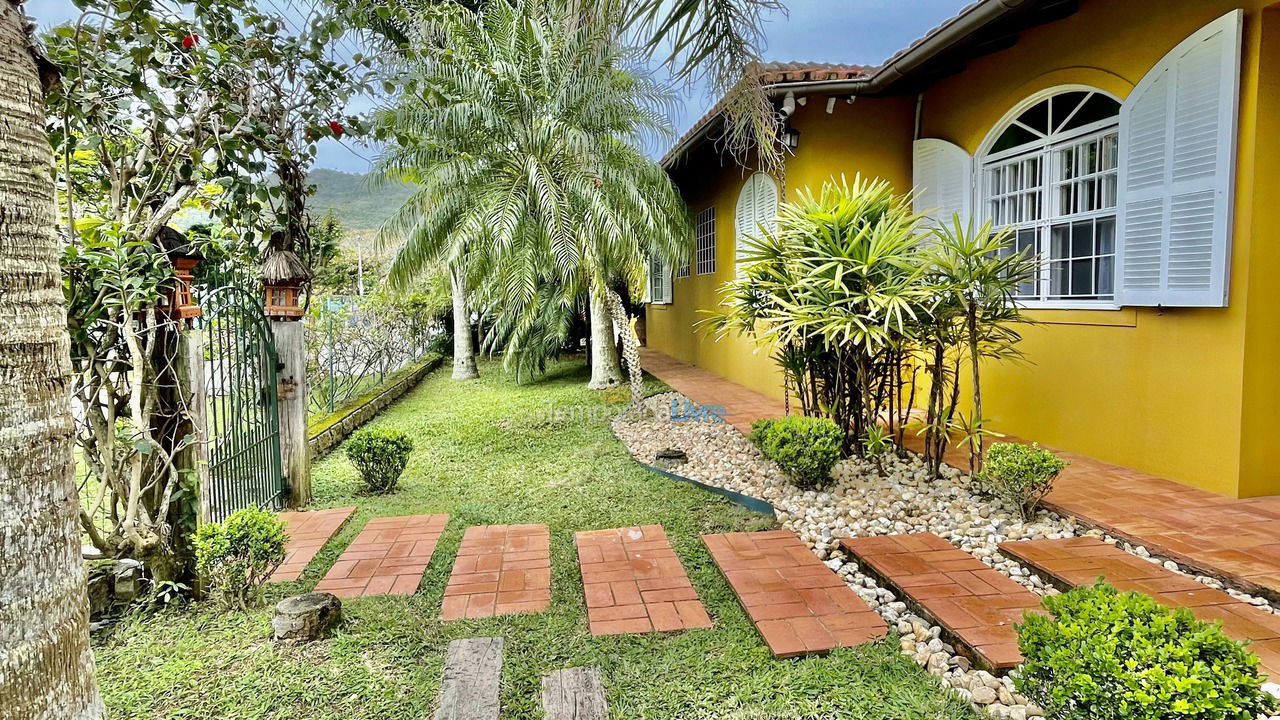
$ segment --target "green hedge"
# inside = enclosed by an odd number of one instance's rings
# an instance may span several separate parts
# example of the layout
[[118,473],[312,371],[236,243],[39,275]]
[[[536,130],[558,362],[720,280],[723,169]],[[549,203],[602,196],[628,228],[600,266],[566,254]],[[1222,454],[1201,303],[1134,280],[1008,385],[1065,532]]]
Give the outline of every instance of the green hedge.
[[801,416],[792,416],[783,418],[757,420],[752,426],[751,439],[764,454],[791,475],[797,486],[804,488],[818,487],[829,481],[832,468],[842,458],[843,432],[835,423],[827,419]]

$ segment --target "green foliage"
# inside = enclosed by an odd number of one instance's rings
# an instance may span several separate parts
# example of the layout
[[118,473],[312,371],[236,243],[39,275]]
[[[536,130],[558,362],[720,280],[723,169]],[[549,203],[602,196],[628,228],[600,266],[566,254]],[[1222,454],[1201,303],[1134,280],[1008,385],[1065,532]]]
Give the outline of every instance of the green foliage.
[[345,454],[361,475],[366,491],[373,493],[384,493],[393,491],[406,466],[414,444],[407,435],[398,431],[375,428],[366,428],[353,433],[344,446]]
[[1036,444],[1028,445],[1017,443],[995,443],[989,448],[983,470],[978,477],[983,489],[1016,508],[1025,521],[1031,517],[1042,500],[1051,490],[1055,478],[1069,464]]
[[487,4],[476,14],[447,4],[423,9],[415,30],[421,50],[408,63],[406,90],[395,106],[380,114],[378,130],[390,143],[374,174],[384,181],[415,183],[414,194],[381,229],[382,238],[402,245],[391,266],[390,283],[400,287],[438,261],[465,274],[469,291],[479,289],[486,321],[513,364],[530,371],[542,368],[589,292],[601,294],[625,288],[634,299],[645,285],[651,257],[676,265],[690,257],[693,237],[687,208],[667,174],[639,147],[646,136],[671,134],[663,108],[672,101],[667,88],[637,70],[617,37],[619,5],[608,3],[579,14],[562,2],[519,1]]
[[818,487],[830,480],[830,472],[842,456],[844,432],[829,419],[799,416],[758,420],[753,424],[750,438],[764,454],[792,476],[797,486],[804,488]]
[[1018,629],[1019,645],[1026,660],[1016,679],[1019,689],[1046,710],[1047,717],[1069,720],[1250,720],[1278,707],[1274,698],[1262,690],[1256,660],[1241,643],[1228,638],[1219,627],[1197,620],[1189,609],[1170,610],[1144,594],[1120,592],[1101,582],[1095,586],[1077,588],[1063,595],[1046,598],[1044,602],[1052,617],[1028,614]]
[[224,606],[246,610],[260,602],[263,585],[284,559],[286,537],[284,524],[275,514],[254,508],[236,511],[223,522],[201,525],[195,536],[196,566],[199,575],[207,582],[212,595]]

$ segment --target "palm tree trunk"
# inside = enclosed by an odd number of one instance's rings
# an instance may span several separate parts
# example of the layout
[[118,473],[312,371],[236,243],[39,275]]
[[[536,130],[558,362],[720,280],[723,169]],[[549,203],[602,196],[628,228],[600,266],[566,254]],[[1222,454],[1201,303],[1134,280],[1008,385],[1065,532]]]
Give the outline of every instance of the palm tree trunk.
[[470,317],[467,301],[466,280],[461,270],[449,269],[451,285],[453,309],[454,358],[452,379],[465,380],[479,378],[471,330]]
[[607,301],[593,288],[589,293],[589,309],[591,353],[591,376],[587,388],[599,390],[618,385],[622,382],[622,371],[614,337],[614,320]]
[[606,304],[613,323],[620,329],[622,342],[629,379],[631,399],[633,403],[639,403],[643,398],[643,372],[640,364],[639,353],[639,340],[632,319],[627,312],[620,296],[612,290],[607,290],[605,300]]
[[13,0],[0,0],[0,129],[0,323],[5,329],[0,335],[0,649],[0,718],[102,718],[106,714],[96,686],[93,656],[89,647],[86,587],[80,545],[72,447],[73,425],[69,404],[70,358],[58,263],[59,243],[55,230],[53,189],[49,178],[52,156],[44,129],[42,92],[22,16]]

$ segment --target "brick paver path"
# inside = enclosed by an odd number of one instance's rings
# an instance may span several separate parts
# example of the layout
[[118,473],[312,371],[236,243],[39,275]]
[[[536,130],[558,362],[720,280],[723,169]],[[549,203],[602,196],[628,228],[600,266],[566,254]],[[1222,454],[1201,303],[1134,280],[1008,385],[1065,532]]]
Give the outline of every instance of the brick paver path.
[[279,518],[285,523],[285,531],[288,536],[285,559],[280,567],[272,575],[269,581],[288,581],[298,579],[310,562],[320,550],[346,522],[355,510],[355,507],[341,507],[322,510],[308,511],[291,511],[279,513]]
[[1014,627],[1026,610],[1039,611],[1041,598],[932,532],[911,534],[845,539],[841,541],[842,547],[858,558],[863,567],[922,614],[941,626],[950,642],[966,653],[980,667],[995,673],[1007,672],[1022,662]]
[[445,593],[440,619],[448,621],[464,618],[478,618],[504,614],[543,612],[550,602],[550,550],[549,533],[546,525],[495,525],[468,527],[464,534]]
[[447,514],[371,518],[314,590],[345,597],[382,594],[415,594],[449,517]]
[[575,535],[587,606],[589,625],[593,635],[676,631],[694,628],[709,628],[713,625],[660,525],[579,532]]
[[703,541],[775,657],[787,657],[858,645],[885,636],[888,629],[880,616],[869,608],[831,569],[827,567],[791,531],[777,531],[704,535]]
[[1033,568],[1061,589],[1090,584],[1101,577],[1121,591],[1137,591],[1150,595],[1162,604],[1171,607],[1187,607],[1201,620],[1222,622],[1224,632],[1235,639],[1253,641],[1248,648],[1260,657],[1263,672],[1273,677],[1280,676],[1280,617],[1235,599],[1226,593],[1206,586],[1190,577],[1172,572],[1093,537],[1079,537],[1054,540],[1035,540],[1002,543],[999,548],[1002,553]]
[[[1062,472],[1045,504],[1051,509],[1076,517],[1111,534],[1175,560],[1197,571],[1223,580],[1243,590],[1280,602],[1280,496],[1234,499],[1071,452],[1050,448],[1072,464]],[[746,433],[755,419],[781,416],[785,412],[781,403],[709,372],[649,349],[641,349],[643,367],[697,403],[727,405],[733,425]],[[944,458],[951,466],[968,470],[967,449],[952,447]],[[919,452],[923,439],[908,432],[906,446]],[[1029,442],[1008,434],[1001,441]]]
[[786,415],[784,403],[707,371],[674,359],[660,352],[646,348],[640,348],[641,364],[644,370],[665,382],[675,390],[699,405],[724,407],[726,411],[726,420],[743,433],[749,433],[753,422],[758,419],[770,417],[782,417]]

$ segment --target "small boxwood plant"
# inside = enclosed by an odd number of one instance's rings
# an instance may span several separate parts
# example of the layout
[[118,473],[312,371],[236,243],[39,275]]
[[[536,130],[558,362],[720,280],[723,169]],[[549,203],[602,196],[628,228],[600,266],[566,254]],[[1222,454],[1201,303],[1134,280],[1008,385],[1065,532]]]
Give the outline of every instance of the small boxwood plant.
[[401,475],[406,467],[414,445],[406,434],[394,430],[375,428],[366,428],[353,433],[345,446],[345,454],[359,472],[366,491],[372,493],[386,493],[394,490]]
[[207,584],[211,595],[225,607],[245,610],[260,602],[262,586],[284,559],[286,536],[284,523],[274,514],[254,507],[237,511],[221,523],[207,523],[198,529],[195,539],[196,566],[198,574]]
[[1033,516],[1040,503],[1052,488],[1055,479],[1068,463],[1035,444],[1027,445],[1016,443],[994,443],[989,449],[981,472],[978,479],[983,489],[1017,509],[1024,521]]
[[1258,660],[1242,644],[1227,637],[1219,627],[1196,619],[1189,609],[1167,609],[1148,596],[1132,592],[1121,593],[1103,582],[1043,600],[1050,616],[1028,614],[1017,628],[1019,645],[1025,659],[1015,681],[1020,691],[1044,709],[1047,717],[1068,720],[1247,720],[1278,708],[1276,700],[1261,688],[1264,681],[1257,669]]
[[790,475],[797,486],[803,488],[814,488],[829,482],[831,469],[842,457],[843,431],[830,419],[801,416],[790,416],[783,418],[757,420],[752,426],[751,439],[767,458],[771,459]]

